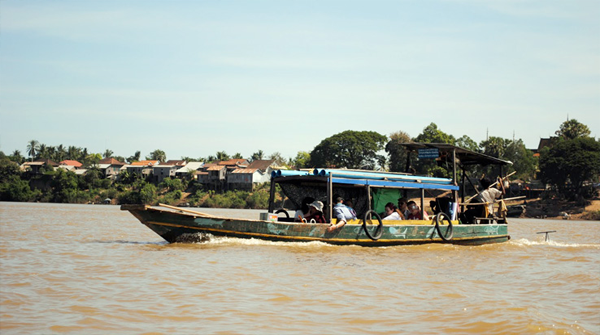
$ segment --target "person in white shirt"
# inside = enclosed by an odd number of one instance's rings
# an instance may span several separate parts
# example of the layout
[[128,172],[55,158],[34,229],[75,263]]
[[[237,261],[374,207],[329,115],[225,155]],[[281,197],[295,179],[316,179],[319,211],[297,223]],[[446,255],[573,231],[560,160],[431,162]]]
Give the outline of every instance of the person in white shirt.
[[385,205],[385,212],[386,216],[381,220],[403,220],[403,215],[396,207],[393,203],[390,202]]

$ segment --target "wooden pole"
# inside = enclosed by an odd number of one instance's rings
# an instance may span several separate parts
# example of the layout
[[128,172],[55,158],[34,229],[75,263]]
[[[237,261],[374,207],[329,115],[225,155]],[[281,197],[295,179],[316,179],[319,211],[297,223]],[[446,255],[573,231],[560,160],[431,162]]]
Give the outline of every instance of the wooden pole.
[[189,213],[194,214],[205,217],[217,217],[206,213],[190,210],[164,204],[160,203],[159,202],[158,206],[181,211],[181,212],[185,212]]

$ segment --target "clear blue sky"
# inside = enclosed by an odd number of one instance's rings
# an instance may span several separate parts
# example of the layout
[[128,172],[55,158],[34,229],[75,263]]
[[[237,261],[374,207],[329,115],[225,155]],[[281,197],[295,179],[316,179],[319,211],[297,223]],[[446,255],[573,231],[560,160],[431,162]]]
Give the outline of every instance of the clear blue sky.
[[589,126],[594,137],[600,136],[600,0],[503,0],[277,1],[60,1],[4,0],[0,2],[0,150],[10,155],[15,149],[26,155],[27,141],[34,139],[47,145],[75,145],[102,154],[107,148],[126,158],[139,149],[144,157],[157,148],[166,152],[167,158],[204,157],[223,150],[231,155],[239,151],[246,158],[259,149],[292,158],[299,151],[311,151],[322,139],[346,130],[373,130],[385,135],[402,130],[415,137],[432,121],[443,131],[457,137],[467,135],[479,143],[488,135],[522,139],[529,148],[536,148],[540,138],[553,135],[563,121],[574,118]]

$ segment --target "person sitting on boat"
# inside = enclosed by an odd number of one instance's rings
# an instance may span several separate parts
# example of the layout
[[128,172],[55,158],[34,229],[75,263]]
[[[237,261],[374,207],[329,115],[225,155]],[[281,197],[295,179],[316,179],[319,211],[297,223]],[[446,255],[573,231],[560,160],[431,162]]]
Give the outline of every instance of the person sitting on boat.
[[326,223],[327,221],[323,214],[323,203],[320,201],[315,201],[310,204],[309,205],[309,214],[305,217],[304,218],[307,222],[312,223]]
[[398,205],[397,209],[403,214],[404,219],[408,218],[410,211],[408,208],[406,200],[402,199],[404,198],[399,198],[398,201]]
[[331,232],[335,230],[344,226],[348,220],[352,220],[356,219],[356,215],[352,213],[348,207],[343,203],[344,199],[338,196],[334,198],[336,203],[333,208],[333,216],[338,220],[336,224],[332,224],[328,229],[328,232]]
[[390,202],[385,205],[385,212],[386,216],[381,220],[402,220],[404,219],[403,215],[396,207],[393,203]]
[[357,216],[356,212],[353,208],[353,204],[351,200],[345,200],[344,203],[346,206],[354,216],[355,217]]
[[315,199],[311,197],[305,197],[302,201],[302,203],[299,209],[295,212],[294,219],[295,222],[301,222],[303,218],[305,218],[308,214],[309,216],[309,204],[314,203]]
[[429,220],[428,214],[424,211],[423,212],[423,216],[421,216],[421,211],[419,207],[416,203],[415,201],[408,201],[407,205],[410,211],[410,213],[407,218],[409,220]]

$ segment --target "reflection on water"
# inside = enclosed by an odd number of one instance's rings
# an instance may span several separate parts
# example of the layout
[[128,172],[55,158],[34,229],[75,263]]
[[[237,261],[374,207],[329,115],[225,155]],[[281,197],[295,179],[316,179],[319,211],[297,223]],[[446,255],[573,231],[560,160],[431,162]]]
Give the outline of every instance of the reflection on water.
[[[449,333],[600,333],[600,226],[599,222],[513,220],[510,226],[512,240],[506,243],[480,246],[427,245],[372,248],[330,245],[318,242],[292,243],[215,237],[198,244],[167,244],[128,213],[114,206],[0,203],[0,286],[0,329],[2,334],[91,333],[160,334],[237,333],[243,334],[318,333],[346,334]],[[230,210],[236,217],[257,218],[260,211]],[[557,229],[548,243],[536,232]],[[221,216],[229,210],[204,209],[200,210]]]

